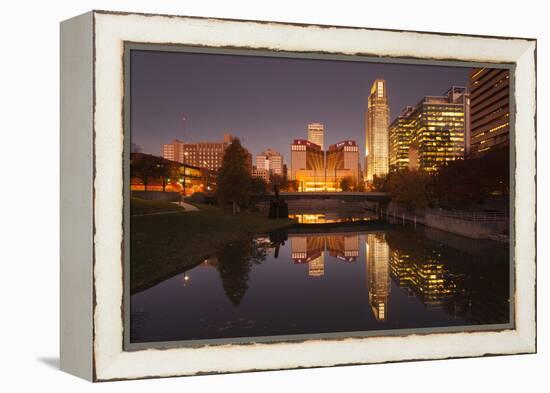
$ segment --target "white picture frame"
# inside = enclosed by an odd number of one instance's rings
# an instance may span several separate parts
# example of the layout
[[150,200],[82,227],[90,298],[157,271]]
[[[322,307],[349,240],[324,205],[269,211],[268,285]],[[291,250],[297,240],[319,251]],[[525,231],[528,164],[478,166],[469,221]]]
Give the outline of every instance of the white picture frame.
[[[327,366],[528,353],[536,351],[536,39],[488,37],[360,28],[277,23],[177,16],[92,11],[61,23],[61,369],[91,381],[98,381]],[[398,335],[379,337],[346,337],[288,342],[210,345],[161,349],[124,349],[124,107],[124,43],[141,43],[353,56],[510,64],[515,67],[513,75],[515,107],[514,128],[521,137],[514,138],[513,214],[514,304],[514,327],[502,330]]]

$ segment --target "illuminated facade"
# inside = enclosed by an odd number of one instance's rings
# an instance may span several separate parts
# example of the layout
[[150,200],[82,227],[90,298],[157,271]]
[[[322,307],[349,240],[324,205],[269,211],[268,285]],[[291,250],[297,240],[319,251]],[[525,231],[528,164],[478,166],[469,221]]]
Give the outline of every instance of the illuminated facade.
[[366,114],[366,139],[365,166],[366,180],[372,182],[374,176],[379,177],[385,177],[389,171],[389,140],[388,133],[390,113],[385,79],[376,79],[372,85],[370,94],[368,100],[368,106]]
[[221,167],[225,150],[229,145],[233,138],[230,134],[224,134],[223,140],[218,142],[205,142],[189,143],[177,140],[177,139],[170,143],[163,145],[163,157],[169,160],[198,167],[205,168],[212,170],[217,170]]
[[326,189],[332,191],[341,191],[341,181],[344,179],[348,179],[352,190],[355,188],[359,181],[359,150],[355,141],[347,140],[330,146],[326,154],[326,176],[325,180],[326,184]]
[[389,171],[392,172],[408,169],[409,165],[409,148],[412,132],[414,128],[414,122],[410,115],[411,115],[415,107],[407,106],[402,112],[391,124],[389,128]]
[[284,168],[283,155],[272,149],[268,149],[256,156],[256,168],[259,170],[266,170],[269,175],[273,175],[284,176]]
[[152,191],[183,192],[187,195],[191,195],[195,192],[204,192],[213,190],[216,185],[215,177],[213,178],[212,173],[206,169],[197,167],[187,164],[181,164],[177,162],[157,157],[142,153],[131,153],[130,158],[130,166],[131,170],[130,183],[130,189],[133,191],[145,191],[145,187],[142,176],[133,173],[133,164],[142,161],[149,161],[155,165],[161,165],[167,168],[172,168],[167,172],[168,176],[164,180],[164,186],[162,177],[149,177],[147,186],[147,190]]
[[320,146],[307,140],[299,139],[294,141],[291,147],[291,162],[290,179],[298,182],[298,191],[321,191],[325,189],[325,176],[324,153]]
[[509,145],[510,104],[509,99],[509,69],[474,68],[471,72],[469,78],[469,82],[471,102],[471,134],[470,147],[471,153],[481,153],[495,147]]
[[307,140],[295,140],[291,147],[291,161],[290,180],[295,180],[299,191],[307,192],[316,191],[341,191],[342,179],[349,179],[350,189],[354,189],[358,183],[360,178],[359,167],[359,151],[356,142],[350,140],[331,145],[326,153],[321,149],[319,145]]
[[418,170],[431,173],[435,171],[446,162],[464,158],[466,146],[465,141],[469,139],[470,131],[470,98],[465,87],[452,87],[442,96],[428,96],[421,100],[412,110],[407,111],[407,116],[401,120],[410,129],[409,156],[408,168],[412,170]]
[[309,124],[308,125],[308,141],[312,142],[321,147],[321,150],[324,150],[324,125],[320,123],[311,123]]
[[390,291],[390,287],[389,246],[383,234],[366,234],[366,261],[367,283],[369,297],[369,301],[373,314],[378,321],[386,321],[388,313],[387,313]]

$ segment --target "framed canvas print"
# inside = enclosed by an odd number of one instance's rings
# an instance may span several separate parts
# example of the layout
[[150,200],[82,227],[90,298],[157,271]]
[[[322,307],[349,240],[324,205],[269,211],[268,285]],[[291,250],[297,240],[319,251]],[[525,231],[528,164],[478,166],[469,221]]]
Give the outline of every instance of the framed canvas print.
[[160,15],[92,11],[61,23],[61,369],[89,380],[97,381],[497,355],[534,353],[536,349],[536,166],[536,39],[494,37]]

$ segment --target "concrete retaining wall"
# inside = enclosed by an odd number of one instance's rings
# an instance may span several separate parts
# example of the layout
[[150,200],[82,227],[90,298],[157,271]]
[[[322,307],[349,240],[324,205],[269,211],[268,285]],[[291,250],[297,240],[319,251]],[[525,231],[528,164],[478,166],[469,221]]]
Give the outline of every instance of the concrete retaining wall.
[[460,235],[476,239],[489,239],[493,236],[506,230],[508,225],[508,221],[479,221],[465,220],[437,215],[427,213],[425,216],[424,224],[430,227],[454,233]]
[[391,217],[397,220],[413,222],[458,235],[475,239],[493,239],[498,236],[508,232],[509,221],[505,219],[490,221],[461,219],[453,217],[448,217],[443,214],[439,214],[436,212],[425,211],[407,212],[405,208],[399,204],[391,201],[382,211],[383,216]]

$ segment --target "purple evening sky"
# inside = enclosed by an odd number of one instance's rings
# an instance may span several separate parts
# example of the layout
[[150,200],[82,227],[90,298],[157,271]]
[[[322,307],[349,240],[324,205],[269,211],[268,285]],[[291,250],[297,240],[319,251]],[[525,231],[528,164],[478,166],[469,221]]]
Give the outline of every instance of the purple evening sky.
[[228,132],[240,138],[246,148],[255,156],[268,147],[283,153],[286,163],[290,164],[290,145],[293,139],[307,138],[307,123],[318,122],[325,124],[325,146],[347,139],[356,140],[363,153],[365,142],[364,121],[368,95],[374,79],[381,77],[386,79],[392,121],[406,105],[414,105],[426,95],[441,95],[451,86],[467,86],[469,67],[428,66],[264,57],[133,50],[131,54],[131,122],[132,142],[140,146],[143,152],[162,156],[162,145],[176,138],[191,142],[207,140],[220,141],[224,132]]

